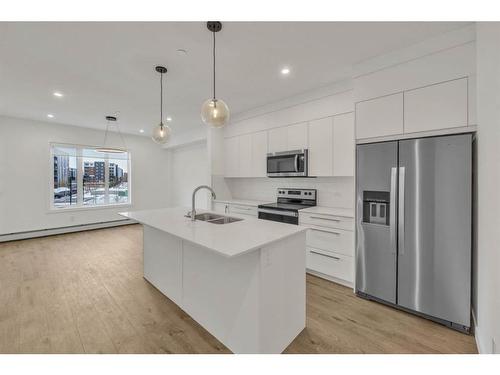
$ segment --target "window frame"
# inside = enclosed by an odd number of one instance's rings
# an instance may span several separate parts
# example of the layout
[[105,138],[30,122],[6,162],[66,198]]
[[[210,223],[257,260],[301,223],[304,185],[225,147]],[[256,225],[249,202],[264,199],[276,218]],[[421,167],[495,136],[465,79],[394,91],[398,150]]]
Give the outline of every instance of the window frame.
[[[109,203],[109,160],[112,159],[109,154],[102,155],[105,162],[104,173],[105,171],[105,204],[99,205],[87,206],[83,205],[83,168],[82,159],[83,149],[97,149],[97,146],[56,142],[49,142],[49,191],[48,212],[52,213],[74,211],[80,211],[102,209],[109,209],[121,207],[128,207],[132,206],[132,189],[131,154],[130,150],[126,149],[127,155],[127,176],[128,202],[124,203]],[[77,182],[77,204],[65,207],[58,207],[54,205],[54,148],[59,147],[72,148],[76,149],[77,167],[77,174],[76,178]]]

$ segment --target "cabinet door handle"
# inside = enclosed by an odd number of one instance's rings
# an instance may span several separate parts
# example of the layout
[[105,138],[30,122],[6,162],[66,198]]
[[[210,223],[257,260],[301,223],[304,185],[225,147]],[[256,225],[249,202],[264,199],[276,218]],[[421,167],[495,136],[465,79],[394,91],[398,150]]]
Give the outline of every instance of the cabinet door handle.
[[248,211],[252,209],[250,208],[240,207],[238,206],[234,206],[231,208],[236,209],[244,210]]
[[326,257],[334,259],[338,261],[342,259],[341,258],[331,255],[329,255],[322,253],[311,250],[310,249],[310,253],[312,253]]
[[340,222],[340,220],[338,219],[328,218],[313,216],[311,216],[311,219],[317,219],[329,221]]
[[339,232],[335,232],[327,230],[313,228],[309,228],[312,230],[326,233],[333,234],[339,236],[340,236],[340,233]]

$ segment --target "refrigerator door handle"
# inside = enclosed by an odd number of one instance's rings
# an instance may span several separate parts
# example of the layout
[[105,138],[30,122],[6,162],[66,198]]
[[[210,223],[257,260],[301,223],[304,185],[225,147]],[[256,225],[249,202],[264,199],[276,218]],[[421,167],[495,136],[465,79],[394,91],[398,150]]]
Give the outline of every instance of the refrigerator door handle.
[[398,207],[399,205],[398,222],[399,223],[398,230],[399,255],[403,255],[405,250],[405,167],[399,167],[399,191],[398,193],[399,197]]
[[390,237],[391,253],[397,254],[396,228],[396,195],[397,173],[397,167],[391,168],[390,197],[390,211],[389,215],[390,223]]

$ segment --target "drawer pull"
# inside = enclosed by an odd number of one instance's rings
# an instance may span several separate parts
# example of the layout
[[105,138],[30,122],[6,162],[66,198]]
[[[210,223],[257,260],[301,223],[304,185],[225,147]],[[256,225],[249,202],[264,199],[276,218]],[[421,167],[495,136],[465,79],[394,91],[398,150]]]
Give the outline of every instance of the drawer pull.
[[330,221],[339,222],[341,221],[338,219],[327,218],[314,216],[311,216],[311,219],[317,219]]
[[248,211],[253,209],[250,208],[240,207],[238,206],[234,206],[231,208],[235,209],[244,210]]
[[326,257],[334,259],[338,261],[342,259],[341,258],[331,255],[326,255],[328,254],[321,253],[311,250],[310,249],[310,253],[312,253]]
[[312,230],[326,233],[333,234],[339,236],[340,234],[339,232],[335,232],[327,230],[313,228],[309,228]]

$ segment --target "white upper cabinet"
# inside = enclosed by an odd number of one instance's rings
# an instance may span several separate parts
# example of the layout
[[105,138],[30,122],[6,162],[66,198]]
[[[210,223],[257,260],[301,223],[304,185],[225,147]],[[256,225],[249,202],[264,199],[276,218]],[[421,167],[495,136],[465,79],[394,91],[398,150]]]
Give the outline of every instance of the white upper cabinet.
[[286,127],[287,131],[287,150],[293,150],[306,149],[308,146],[308,123],[300,123],[292,125]]
[[275,152],[286,151],[288,150],[287,141],[287,131],[286,127],[281,127],[277,128],[273,128],[268,131],[269,152]]
[[252,140],[251,165],[251,177],[265,177],[267,173],[267,161],[268,139],[268,135],[266,131],[259,132],[251,134]]
[[224,139],[225,145],[225,152],[224,156],[225,166],[225,177],[266,177],[267,136],[267,131],[253,133]]
[[399,93],[356,103],[356,138],[358,139],[403,134],[403,93]]
[[354,128],[354,113],[348,113],[333,117],[333,176],[354,176],[354,157],[355,151]]
[[309,122],[309,162],[308,167],[310,176],[333,176],[333,121],[331,117],[320,119]]
[[224,153],[225,177],[239,177],[239,137],[232,137],[224,139]]
[[252,134],[247,134],[238,137],[239,139],[238,153],[239,165],[239,171],[238,176],[245,177],[250,176],[252,169]]
[[405,133],[409,133],[467,126],[468,122],[467,116],[468,96],[467,78],[463,78],[408,91],[404,93],[404,127]]
[[308,127],[306,122],[272,129],[268,130],[269,142],[269,152],[276,152],[293,150],[304,149],[308,147]]

